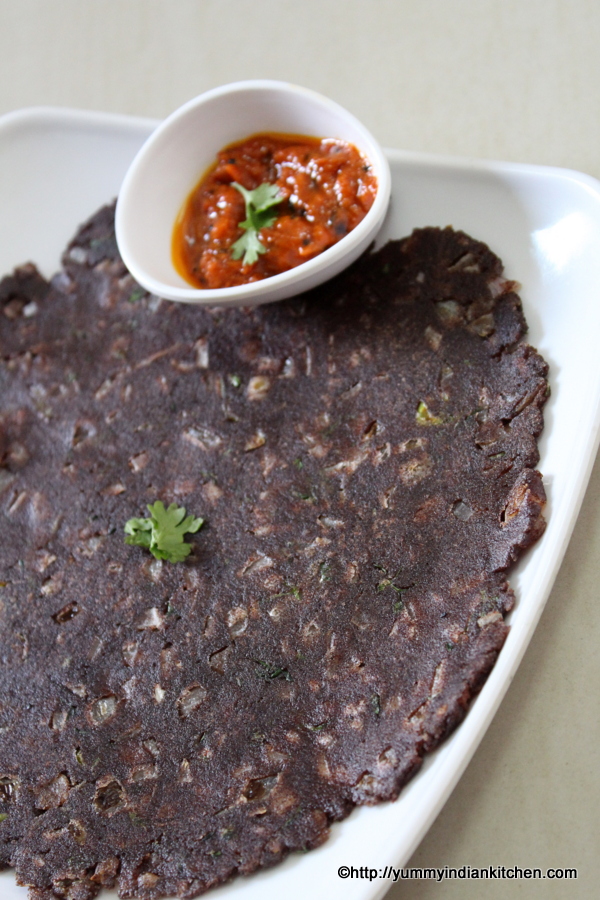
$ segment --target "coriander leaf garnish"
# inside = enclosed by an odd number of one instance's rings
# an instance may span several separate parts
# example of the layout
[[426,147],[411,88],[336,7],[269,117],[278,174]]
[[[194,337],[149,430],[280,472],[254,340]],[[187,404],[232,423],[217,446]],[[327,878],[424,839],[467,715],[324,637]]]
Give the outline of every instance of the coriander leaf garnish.
[[[258,231],[249,225],[247,232],[232,245],[232,257],[236,260],[243,256],[243,265],[252,265],[258,258],[258,256],[266,252],[266,248],[260,241],[258,235]],[[241,223],[241,227],[245,228],[247,223]],[[247,218],[246,222],[250,221]]]
[[[262,183],[259,187],[253,190],[248,190],[238,183],[233,181],[232,185],[243,195],[246,205],[253,207],[254,211],[259,214],[264,212],[280,202],[283,198],[276,185],[266,182]],[[275,217],[275,213],[270,213],[271,216]]]
[[179,508],[173,503],[166,510],[162,501],[157,501],[153,504],[147,506],[152,518],[133,518],[127,521],[124,528],[126,535],[125,544],[147,548],[156,558],[176,562],[183,561],[189,554],[192,548],[190,544],[184,542],[184,534],[189,533],[196,533],[203,524],[203,519],[186,516],[186,511],[184,507]]
[[243,256],[243,265],[250,265],[257,261],[259,255],[267,252],[267,248],[259,241],[258,232],[263,228],[271,226],[278,215],[272,208],[284,199],[276,185],[265,182],[253,190],[248,190],[236,182],[232,182],[232,186],[238,190],[244,198],[245,204],[246,219],[240,223],[240,227],[246,232],[232,246],[231,250],[233,259],[237,260]]

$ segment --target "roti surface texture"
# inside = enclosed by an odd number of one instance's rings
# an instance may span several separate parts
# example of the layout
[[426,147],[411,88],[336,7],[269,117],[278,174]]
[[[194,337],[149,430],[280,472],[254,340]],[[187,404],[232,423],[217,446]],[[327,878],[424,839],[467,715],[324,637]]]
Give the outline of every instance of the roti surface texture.
[[[496,659],[508,631],[503,618],[515,600],[504,573],[543,530],[544,493],[537,465],[547,365],[522,339],[526,326],[514,284],[503,279],[501,262],[485,245],[450,229],[423,229],[364,258],[336,280],[294,300],[250,310],[210,310],[158,301],[137,287],[117,257],[111,207],[87,222],[65,253],[63,270],[48,284],[28,265],[0,283],[0,523],[0,858],[37,899],[89,900],[103,886],[117,885],[123,897],[195,896],[211,886],[325,841],[330,824],[361,804],[395,798],[429,752],[458,724]],[[170,564],[124,542],[124,524],[159,499],[205,519],[186,562]]]

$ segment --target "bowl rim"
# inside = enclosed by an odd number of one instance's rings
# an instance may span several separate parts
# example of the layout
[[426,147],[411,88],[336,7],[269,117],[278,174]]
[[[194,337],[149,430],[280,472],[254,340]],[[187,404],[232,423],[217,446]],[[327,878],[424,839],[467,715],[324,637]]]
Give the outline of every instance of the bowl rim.
[[[374,238],[385,217],[391,194],[391,174],[388,160],[380,144],[360,120],[334,100],[311,89],[285,81],[266,79],[252,79],[228,83],[209,90],[185,102],[161,122],[139,150],[125,175],[118,195],[115,216],[115,226],[117,241],[122,258],[134,278],[147,290],[166,299],[203,305],[240,306],[265,302],[299,293],[333,276],[347,266],[343,261],[347,257],[349,266]],[[340,117],[365,138],[364,142],[369,145],[368,159],[374,165],[377,175],[377,191],[373,204],[366,215],[356,227],[339,241],[316,256],[300,265],[268,278],[238,286],[214,289],[206,289],[168,284],[148,273],[136,254],[131,251],[125,218],[130,215],[130,194],[135,187],[139,169],[165,139],[165,135],[201,106],[228,95],[257,91],[291,93]],[[320,279],[319,274],[323,269],[325,273]]]

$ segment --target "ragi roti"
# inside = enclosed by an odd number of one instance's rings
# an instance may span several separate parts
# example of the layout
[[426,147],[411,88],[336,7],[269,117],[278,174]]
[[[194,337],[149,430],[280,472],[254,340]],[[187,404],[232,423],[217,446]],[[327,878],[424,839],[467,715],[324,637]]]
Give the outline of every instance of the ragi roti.
[[[548,366],[523,339],[526,326],[514,283],[504,280],[501,262],[485,245],[451,229],[422,229],[365,257],[337,279],[297,299],[248,310],[203,309],[161,301],[143,292],[126,272],[115,248],[112,208],[105,208],[84,225],[64,255],[64,268],[49,284],[29,265],[0,284],[0,522],[0,857],[37,900],[87,900],[114,883],[125,897],[195,896],[211,886],[324,842],[332,822],[348,815],[354,805],[394,799],[430,751],[458,724],[492,667],[508,632],[504,617],[515,602],[505,572],[543,531],[544,490],[536,467]],[[124,543],[123,524],[158,499],[206,519],[187,561],[171,565]]]

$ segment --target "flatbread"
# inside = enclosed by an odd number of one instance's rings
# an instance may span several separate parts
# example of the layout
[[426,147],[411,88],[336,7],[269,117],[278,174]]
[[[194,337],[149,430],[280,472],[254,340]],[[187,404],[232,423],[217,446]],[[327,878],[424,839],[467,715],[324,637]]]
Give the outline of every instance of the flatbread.
[[[37,900],[93,898],[101,886],[118,885],[123,897],[195,896],[214,884],[277,862],[290,851],[318,846],[355,805],[394,799],[430,751],[458,724],[492,667],[509,630],[503,619],[515,600],[504,573],[542,533],[544,497],[536,441],[548,392],[545,361],[522,340],[526,327],[519,298],[490,248],[458,231],[426,228],[365,257],[335,280],[294,300],[253,309],[219,311],[169,303],[142,292],[123,267],[114,240],[112,208],[105,208],[84,225],[65,253],[63,270],[48,285],[30,264],[0,283],[0,531],[0,857]],[[172,565],[124,543],[124,523],[158,499],[206,519],[185,562]]]

